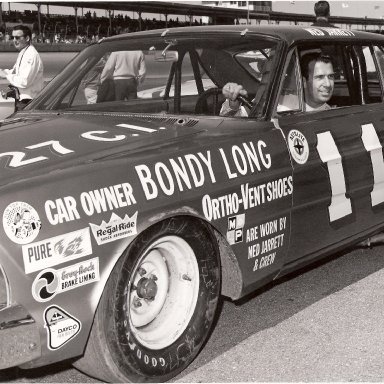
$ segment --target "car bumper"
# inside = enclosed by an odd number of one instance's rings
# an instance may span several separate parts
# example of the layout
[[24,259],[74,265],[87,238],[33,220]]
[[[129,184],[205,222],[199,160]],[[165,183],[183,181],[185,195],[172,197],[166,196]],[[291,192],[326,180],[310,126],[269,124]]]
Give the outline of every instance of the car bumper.
[[34,320],[22,306],[18,305],[13,305],[0,310],[0,369],[4,369],[20,365],[33,360],[41,356],[41,346],[39,332],[37,325]]

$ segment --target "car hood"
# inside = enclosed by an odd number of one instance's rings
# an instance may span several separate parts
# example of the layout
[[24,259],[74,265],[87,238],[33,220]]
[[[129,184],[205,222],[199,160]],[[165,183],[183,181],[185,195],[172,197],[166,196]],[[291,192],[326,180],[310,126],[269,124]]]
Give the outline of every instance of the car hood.
[[43,114],[18,114],[14,118],[5,120],[0,127],[0,186],[5,185],[15,181],[66,168],[103,160],[112,156],[116,158],[120,156],[138,158],[145,152],[148,156],[169,149],[175,151],[175,143],[182,137],[184,142],[185,136],[196,135],[200,130],[198,120],[186,118],[150,116],[137,116],[123,114],[101,113],[83,113]]

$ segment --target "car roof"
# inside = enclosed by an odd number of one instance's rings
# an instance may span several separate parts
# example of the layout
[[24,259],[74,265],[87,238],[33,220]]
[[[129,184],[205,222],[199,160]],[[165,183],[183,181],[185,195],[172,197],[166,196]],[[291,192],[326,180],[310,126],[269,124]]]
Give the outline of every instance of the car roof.
[[291,26],[269,25],[217,25],[213,26],[197,26],[162,29],[131,33],[123,34],[104,39],[107,41],[135,38],[140,36],[143,37],[158,37],[164,35],[164,37],[187,37],[203,35],[220,35],[225,34],[242,35],[252,35],[259,34],[279,39],[284,41],[289,45],[299,41],[302,42],[313,42],[320,41],[324,42],[341,41],[345,42],[349,41],[380,42],[384,43],[384,36],[380,34],[339,28],[329,28],[310,26]]

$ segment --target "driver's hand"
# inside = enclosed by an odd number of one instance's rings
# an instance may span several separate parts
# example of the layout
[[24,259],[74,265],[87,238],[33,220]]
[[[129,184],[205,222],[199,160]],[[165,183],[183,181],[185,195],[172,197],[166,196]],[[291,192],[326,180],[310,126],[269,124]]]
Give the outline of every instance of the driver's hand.
[[228,83],[223,87],[222,92],[224,97],[229,100],[229,106],[233,109],[239,109],[240,107],[240,101],[237,99],[239,95],[246,97],[248,96],[248,95],[247,91],[242,87],[244,86],[234,83]]

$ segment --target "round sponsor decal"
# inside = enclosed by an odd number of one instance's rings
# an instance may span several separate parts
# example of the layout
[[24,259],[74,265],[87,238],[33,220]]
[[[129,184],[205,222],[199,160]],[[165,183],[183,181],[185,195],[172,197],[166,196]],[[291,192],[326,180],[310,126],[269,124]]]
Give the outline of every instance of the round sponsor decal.
[[288,134],[288,143],[291,154],[294,160],[299,164],[304,164],[307,162],[309,154],[309,148],[307,140],[301,132],[297,130],[291,130]]
[[57,276],[57,272],[53,269],[46,269],[38,274],[35,279],[32,285],[32,294],[35,300],[39,302],[45,302],[51,300],[56,294],[58,290],[59,286],[59,277]]
[[40,217],[34,208],[25,202],[13,202],[7,206],[3,214],[3,224],[4,230],[8,237],[14,242],[18,244],[27,244],[33,241],[37,236],[41,227]]

